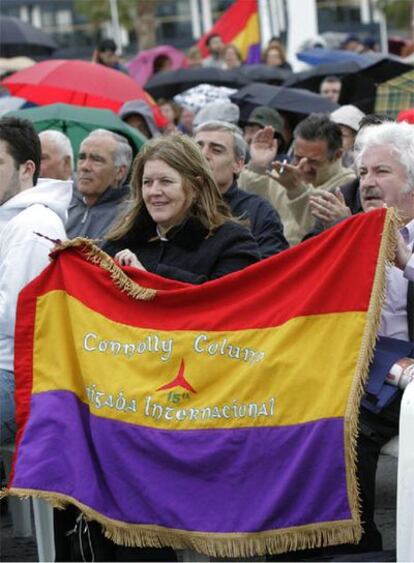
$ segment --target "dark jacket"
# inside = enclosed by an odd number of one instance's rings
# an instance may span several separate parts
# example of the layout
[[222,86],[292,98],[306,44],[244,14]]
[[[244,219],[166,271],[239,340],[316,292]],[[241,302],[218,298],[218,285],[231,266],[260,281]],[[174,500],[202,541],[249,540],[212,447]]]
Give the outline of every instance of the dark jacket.
[[92,206],[87,206],[84,201],[81,193],[75,188],[71,203],[68,210],[68,220],[66,224],[66,230],[68,238],[74,238],[78,236],[87,237],[93,239],[103,239],[118,216],[127,209],[125,201],[128,197],[130,193],[130,187],[125,185],[118,188],[108,188]]
[[261,258],[266,258],[287,249],[289,245],[284,236],[283,231],[283,225],[278,213],[268,201],[258,195],[239,189],[235,182],[223,195],[225,200],[228,204],[234,217],[244,219],[248,219],[250,223],[249,227],[259,247]]
[[249,231],[241,225],[229,221],[222,225],[213,235],[208,237],[208,231],[196,218],[190,218],[181,225],[170,230],[167,234],[168,240],[162,240],[157,236],[156,225],[144,207],[129,234],[121,239],[104,244],[103,249],[113,256],[120,250],[127,248],[135,254],[147,270],[161,276],[193,284],[200,284],[209,280],[215,279],[235,271],[240,270],[260,259],[259,250],[257,245]]

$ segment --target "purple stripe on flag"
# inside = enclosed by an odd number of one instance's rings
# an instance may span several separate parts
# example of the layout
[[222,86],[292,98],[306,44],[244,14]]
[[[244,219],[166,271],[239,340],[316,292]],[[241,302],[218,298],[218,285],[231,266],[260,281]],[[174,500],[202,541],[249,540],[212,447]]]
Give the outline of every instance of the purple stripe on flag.
[[310,523],[350,519],[344,462],[343,423],[341,419],[327,419],[290,427],[171,431],[137,426],[90,415],[88,408],[68,391],[53,391],[32,396],[30,419],[19,447],[13,486],[59,492],[71,496],[111,518],[132,523],[151,524],[174,528],[208,532],[252,532],[303,525]]
[[247,55],[245,62],[247,64],[256,64],[261,62],[261,47],[260,43],[256,43],[249,46],[248,52]]

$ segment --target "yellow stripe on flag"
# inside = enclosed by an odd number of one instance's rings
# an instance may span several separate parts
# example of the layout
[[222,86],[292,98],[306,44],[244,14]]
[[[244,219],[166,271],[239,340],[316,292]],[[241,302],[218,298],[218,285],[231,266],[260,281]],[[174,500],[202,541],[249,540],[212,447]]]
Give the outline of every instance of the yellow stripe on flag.
[[250,46],[256,44],[260,43],[259,24],[258,16],[257,13],[250,16],[245,28],[232,39],[231,43],[235,45],[241,52],[243,60],[247,57],[249,50]]
[[[320,418],[345,416],[347,399],[358,359],[354,340],[362,338],[367,315],[359,312],[335,313],[295,318],[278,327],[232,331],[169,331],[142,329],[115,322],[90,309],[74,298],[59,290],[50,292],[38,299],[36,313],[33,393],[67,390],[76,394],[82,402],[89,403],[91,412],[95,415],[126,422],[167,429],[224,428],[299,424]],[[61,324],[63,318],[71,318],[71,324]],[[304,387],[303,376],[306,372],[308,384]],[[50,346],[50,334],[55,336]],[[296,356],[292,358],[292,349],[296,350]]]

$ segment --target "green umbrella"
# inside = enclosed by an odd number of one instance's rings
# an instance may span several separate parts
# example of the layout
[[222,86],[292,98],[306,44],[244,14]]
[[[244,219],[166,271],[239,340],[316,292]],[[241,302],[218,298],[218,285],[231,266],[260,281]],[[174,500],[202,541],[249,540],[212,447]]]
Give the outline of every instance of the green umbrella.
[[127,138],[135,154],[146,141],[145,137],[136,130],[125,123],[111,110],[85,107],[60,103],[9,112],[6,115],[24,118],[30,120],[38,133],[48,129],[57,130],[63,132],[70,140],[73,148],[75,160],[76,161],[80,145],[84,138],[92,131],[99,128],[107,129],[114,132],[122,135]]
[[377,91],[375,110],[378,113],[385,113],[396,119],[399,112],[402,110],[410,109],[414,104],[414,70],[412,70],[384,83],[379,85]]

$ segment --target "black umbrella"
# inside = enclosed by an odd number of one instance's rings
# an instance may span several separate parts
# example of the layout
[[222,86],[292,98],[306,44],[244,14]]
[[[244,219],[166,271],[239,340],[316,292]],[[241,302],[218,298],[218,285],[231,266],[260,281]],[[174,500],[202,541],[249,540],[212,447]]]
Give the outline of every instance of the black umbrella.
[[242,88],[237,92],[231,96],[231,100],[239,106],[240,110],[240,121],[246,121],[254,108],[260,106],[266,106],[296,115],[299,120],[311,113],[329,113],[340,107],[328,99],[317,94],[302,89],[272,86],[267,84],[257,83],[253,83]]
[[173,71],[160,72],[156,74],[144,85],[144,89],[156,98],[173,98],[175,95],[200,84],[209,84],[219,86],[225,86],[231,88],[239,88],[251,82],[247,77],[238,73],[237,70],[223,70],[215,68],[198,68],[194,69],[181,69]]
[[248,65],[243,65],[234,70],[239,74],[244,76],[253,82],[259,82],[277,85],[280,85],[286,81],[293,73],[289,70],[269,66],[265,64],[252,64]]
[[401,61],[398,57],[387,56],[383,56],[378,58],[374,59],[372,63],[354,73],[348,75],[343,78],[341,92],[339,102],[341,105],[346,104],[352,104],[357,106],[363,111],[367,113],[372,113],[375,108],[375,104],[377,85],[387,81],[413,69],[412,65],[407,64]]
[[12,17],[0,16],[0,57],[28,56],[32,57],[49,55],[58,48],[53,39],[41,30],[27,23]]
[[333,75],[340,77],[356,72],[361,69],[361,63],[354,61],[341,61],[343,62],[331,63],[326,63],[315,66],[308,70],[296,73],[287,78],[287,79],[282,85],[287,87],[302,88],[315,92],[319,92],[320,85],[324,78]]

